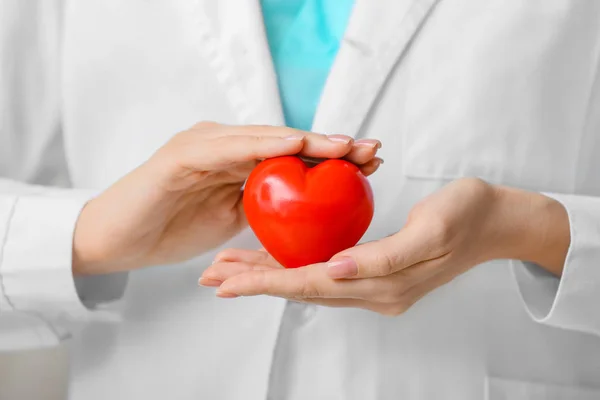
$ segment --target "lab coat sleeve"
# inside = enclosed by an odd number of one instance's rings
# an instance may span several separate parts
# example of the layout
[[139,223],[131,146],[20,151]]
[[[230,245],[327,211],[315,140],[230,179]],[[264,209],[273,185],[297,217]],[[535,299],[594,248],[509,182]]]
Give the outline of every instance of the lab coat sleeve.
[[103,309],[104,305],[121,298],[128,275],[119,274],[75,279],[71,268],[73,235],[79,213],[94,194],[85,190],[63,189],[24,184],[0,178],[0,349],[23,349],[55,345],[69,336],[86,322],[93,320],[118,321],[117,310]]
[[600,335],[600,197],[543,193],[563,204],[567,211],[570,223],[571,241],[562,275],[560,279],[536,265],[512,260],[512,267],[521,295],[532,318],[538,322],[552,326]]

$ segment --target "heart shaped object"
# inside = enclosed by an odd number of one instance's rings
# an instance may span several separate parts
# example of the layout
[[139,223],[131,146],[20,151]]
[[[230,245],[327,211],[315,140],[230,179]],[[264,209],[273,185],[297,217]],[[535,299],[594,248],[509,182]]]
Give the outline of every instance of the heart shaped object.
[[281,264],[287,268],[295,268],[315,263],[328,261],[331,257],[341,251],[356,245],[370,225],[374,211],[373,195],[369,182],[356,166],[346,161],[337,159],[326,160],[310,169],[299,157],[287,156],[264,160],[252,171],[245,185],[243,203],[248,223],[266,250]]

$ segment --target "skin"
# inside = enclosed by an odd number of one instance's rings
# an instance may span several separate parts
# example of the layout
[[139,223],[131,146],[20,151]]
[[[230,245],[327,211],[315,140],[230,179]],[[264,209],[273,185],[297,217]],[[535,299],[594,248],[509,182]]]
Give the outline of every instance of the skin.
[[478,179],[466,178],[455,181],[418,203],[409,214],[406,225],[397,233],[377,241],[362,244],[337,254],[329,262],[316,264],[296,269],[283,269],[264,251],[229,249],[218,254],[214,264],[205,271],[199,283],[206,286],[218,287],[217,295],[224,298],[243,296],[270,295],[296,301],[334,307],[350,307],[366,309],[385,315],[395,316],[403,313],[425,295],[479,264],[496,259],[513,259],[534,262],[557,276],[561,275],[570,243],[570,226],[567,212],[560,203],[543,195],[501,186],[492,185]]
[[85,206],[76,224],[73,251],[73,271],[75,275],[101,274],[179,262],[197,256],[226,242],[246,226],[242,205],[242,186],[254,166],[262,159],[287,155],[296,155],[313,159],[328,158],[343,158],[356,164],[367,176],[375,171],[383,160],[374,157],[381,143],[373,140],[353,141],[350,137],[342,135],[321,135],[280,127],[254,126],[229,126],[208,122],[204,122],[176,135],[141,166],[125,176]]

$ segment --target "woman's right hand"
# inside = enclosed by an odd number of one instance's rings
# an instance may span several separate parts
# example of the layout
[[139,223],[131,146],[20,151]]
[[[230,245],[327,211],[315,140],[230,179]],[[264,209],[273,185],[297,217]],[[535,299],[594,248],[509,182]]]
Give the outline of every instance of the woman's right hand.
[[147,266],[180,262],[201,254],[224,243],[246,226],[242,205],[242,186],[251,171],[260,160],[285,155],[298,155],[311,158],[344,158],[358,165],[366,175],[373,173],[382,161],[374,156],[381,143],[371,139],[352,141],[350,137],[339,135],[328,136],[272,126],[229,126],[206,122],[176,135],[145,163],[121,179],[84,207],[77,223],[74,236],[73,267],[74,273],[79,275],[100,274],[134,269]]

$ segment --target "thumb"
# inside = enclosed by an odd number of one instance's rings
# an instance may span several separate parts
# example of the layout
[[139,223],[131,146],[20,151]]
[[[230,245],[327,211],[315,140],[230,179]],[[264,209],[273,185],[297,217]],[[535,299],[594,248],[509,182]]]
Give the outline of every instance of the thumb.
[[337,254],[329,261],[327,270],[328,276],[334,279],[353,279],[385,276],[390,275],[420,262],[428,259],[430,246],[428,238],[416,230],[407,227],[395,234],[379,240],[363,244],[341,252]]

